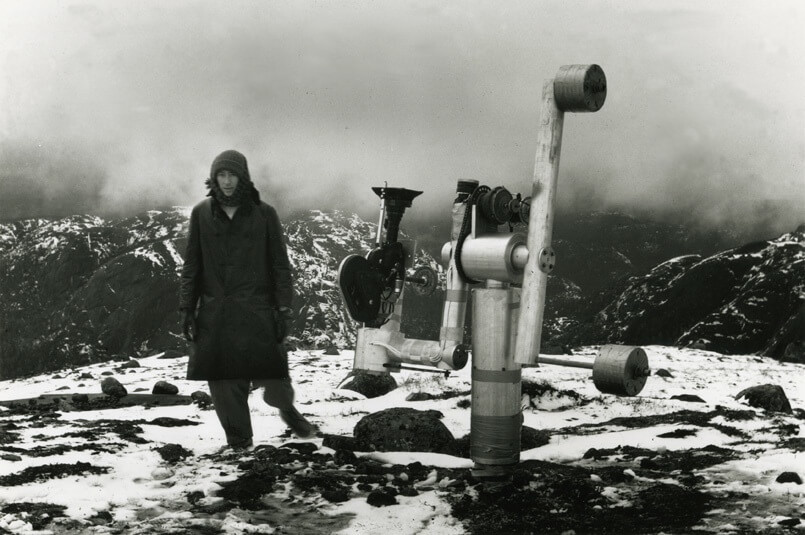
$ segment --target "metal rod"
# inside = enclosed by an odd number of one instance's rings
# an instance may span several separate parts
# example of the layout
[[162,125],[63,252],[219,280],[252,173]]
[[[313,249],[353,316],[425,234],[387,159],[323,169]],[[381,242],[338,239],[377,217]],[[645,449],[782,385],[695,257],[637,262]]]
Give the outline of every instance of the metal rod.
[[402,369],[412,371],[426,372],[433,373],[443,374],[447,378],[450,374],[450,370],[433,369],[417,367],[391,363],[384,363],[382,367],[399,370]]
[[568,367],[572,367],[590,369],[594,369],[594,364],[591,362],[569,360],[561,359],[557,359],[549,357],[544,357],[540,356],[538,359],[538,364],[549,364],[563,366]]

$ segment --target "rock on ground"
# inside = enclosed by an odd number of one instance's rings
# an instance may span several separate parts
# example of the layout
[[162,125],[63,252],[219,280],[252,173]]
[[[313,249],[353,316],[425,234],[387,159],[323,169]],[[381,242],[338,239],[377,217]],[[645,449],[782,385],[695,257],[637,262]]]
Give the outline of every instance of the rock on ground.
[[440,420],[443,415],[436,410],[421,411],[409,408],[390,408],[366,416],[359,421],[353,432],[358,449],[369,451],[417,451],[455,454],[455,441],[453,435]]
[[768,411],[791,413],[792,409],[789,401],[782,387],[778,385],[766,384],[747,388],[738,393],[736,399],[745,398],[750,406],[764,409]]
[[357,392],[369,398],[374,398],[384,395],[398,387],[396,381],[390,374],[374,375],[362,370],[355,370],[343,380],[339,387]]
[[128,393],[126,389],[118,380],[113,377],[106,376],[101,382],[101,389],[103,393],[109,395],[109,396],[118,398],[126,396]]

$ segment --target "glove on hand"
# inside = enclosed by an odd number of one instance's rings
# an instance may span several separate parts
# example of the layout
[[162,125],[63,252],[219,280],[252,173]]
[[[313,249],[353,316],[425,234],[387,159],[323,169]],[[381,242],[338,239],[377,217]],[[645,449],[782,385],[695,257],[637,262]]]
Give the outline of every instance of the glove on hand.
[[183,334],[186,340],[191,342],[195,340],[197,335],[197,325],[196,321],[195,316],[192,310],[188,309],[181,309],[184,314],[183,325]]
[[280,306],[276,311],[276,319],[275,323],[277,332],[277,342],[281,344],[290,332],[293,320],[293,311],[288,307]]

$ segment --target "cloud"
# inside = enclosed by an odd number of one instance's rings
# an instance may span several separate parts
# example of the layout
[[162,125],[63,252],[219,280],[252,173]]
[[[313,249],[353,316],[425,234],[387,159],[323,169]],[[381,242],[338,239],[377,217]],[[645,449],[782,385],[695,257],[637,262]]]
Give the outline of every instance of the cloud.
[[[377,202],[369,187],[383,183],[423,190],[409,217],[437,218],[448,210],[456,180],[468,178],[526,193],[530,190],[542,82],[565,63],[600,63],[608,75],[609,95],[600,113],[566,117],[559,199],[562,209],[617,209],[646,211],[670,218],[690,217],[704,224],[786,229],[798,222],[805,171],[805,110],[799,96],[805,76],[796,66],[803,51],[803,9],[795,2],[775,2],[771,7],[750,2],[569,2],[446,3],[431,1],[387,2],[182,2],[3,3],[1,17],[15,22],[0,40],[2,81],[0,197],[16,199],[14,215],[51,215],[72,210],[123,213],[172,204],[194,204],[204,195],[203,180],[214,155],[232,147],[246,153],[258,188],[285,213],[311,207],[349,209],[373,217]],[[76,183],[75,205],[64,201],[63,183]],[[21,180],[35,185],[26,196],[13,197]],[[53,168],[76,169],[55,178]]]

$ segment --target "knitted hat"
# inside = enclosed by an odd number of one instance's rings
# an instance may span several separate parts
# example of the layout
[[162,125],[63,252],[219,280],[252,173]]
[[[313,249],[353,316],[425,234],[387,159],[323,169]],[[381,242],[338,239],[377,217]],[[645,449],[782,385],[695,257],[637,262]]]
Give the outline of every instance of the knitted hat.
[[236,150],[226,150],[217,156],[214,160],[211,166],[210,179],[214,181],[218,173],[222,170],[227,170],[237,175],[239,179],[249,182],[251,182],[246,157]]

